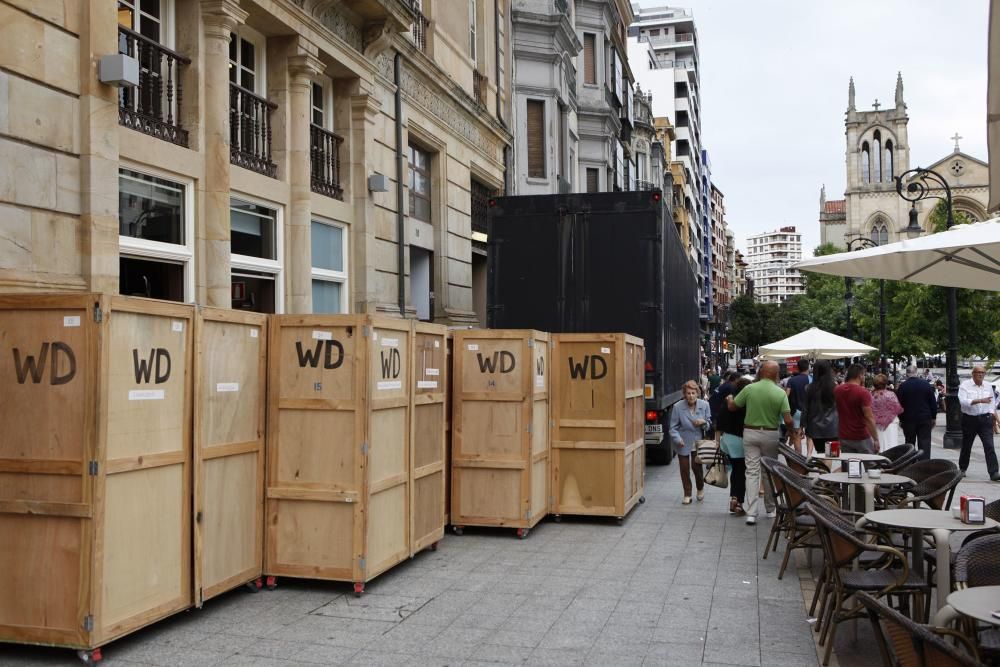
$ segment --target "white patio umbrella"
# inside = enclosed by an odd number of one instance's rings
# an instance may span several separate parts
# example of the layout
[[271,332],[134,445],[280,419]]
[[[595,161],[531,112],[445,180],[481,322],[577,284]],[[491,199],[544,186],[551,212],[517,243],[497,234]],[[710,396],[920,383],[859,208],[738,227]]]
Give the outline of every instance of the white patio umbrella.
[[796,263],[793,268],[832,275],[894,280],[953,287],[1000,291],[1000,217],[983,222],[954,226],[949,230],[899,242],[861,250],[813,258]]
[[760,357],[770,359],[783,359],[795,356],[809,357],[815,359],[834,359],[864,355],[873,352],[876,348],[831,333],[818,328],[814,327],[790,337],[761,347],[758,351]]

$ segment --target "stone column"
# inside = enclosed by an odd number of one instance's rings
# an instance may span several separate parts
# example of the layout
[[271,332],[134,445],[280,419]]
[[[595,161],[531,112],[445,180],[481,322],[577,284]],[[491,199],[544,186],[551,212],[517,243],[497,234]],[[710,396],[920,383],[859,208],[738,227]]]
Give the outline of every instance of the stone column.
[[289,73],[288,118],[288,142],[287,160],[290,182],[290,209],[288,219],[288,232],[286,237],[289,241],[285,261],[286,289],[286,313],[312,313],[311,284],[311,188],[310,131],[311,111],[310,100],[311,78],[324,71],[324,65],[315,55],[316,48],[300,38],[288,60]]
[[229,202],[230,196],[230,101],[228,71],[228,59],[230,35],[248,16],[236,0],[201,0],[204,29],[204,48],[203,52],[204,92],[203,102],[205,172],[202,184],[204,195],[204,214],[200,220],[196,220],[196,261],[198,302],[209,306],[231,308],[231,247]]

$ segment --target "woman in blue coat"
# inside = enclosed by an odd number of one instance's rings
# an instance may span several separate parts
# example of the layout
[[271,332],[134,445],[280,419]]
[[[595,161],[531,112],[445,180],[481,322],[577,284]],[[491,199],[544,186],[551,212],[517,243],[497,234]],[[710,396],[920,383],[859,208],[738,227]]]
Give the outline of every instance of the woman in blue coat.
[[684,399],[672,405],[669,429],[669,434],[677,455],[680,468],[680,474],[684,492],[683,504],[691,504],[691,488],[690,471],[693,467],[697,493],[697,498],[700,502],[704,497],[704,483],[702,465],[693,461],[693,449],[696,441],[703,439],[710,424],[711,414],[708,402],[699,398],[700,390],[697,383],[690,380],[683,385]]

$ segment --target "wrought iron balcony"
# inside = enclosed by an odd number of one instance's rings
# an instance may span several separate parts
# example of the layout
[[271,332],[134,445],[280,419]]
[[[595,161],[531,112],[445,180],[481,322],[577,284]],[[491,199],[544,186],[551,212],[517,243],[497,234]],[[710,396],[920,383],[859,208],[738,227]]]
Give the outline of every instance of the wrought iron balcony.
[[411,31],[414,43],[421,52],[427,53],[427,39],[429,28],[429,19],[423,15],[415,2],[411,7],[415,17],[412,26]]
[[277,176],[277,167],[272,158],[272,137],[271,114],[277,105],[232,82],[230,82],[230,132],[231,162],[236,165],[273,178]]
[[315,192],[343,201],[343,190],[340,177],[341,171],[341,165],[339,153],[343,138],[312,123],[310,127],[311,190]]
[[119,52],[134,58],[140,63],[140,86],[133,88],[122,88],[119,94],[119,121],[121,125],[169,142],[186,147],[188,143],[188,132],[180,125],[182,94],[181,77],[182,69],[191,63],[189,59],[154,41],[123,26],[119,26]]

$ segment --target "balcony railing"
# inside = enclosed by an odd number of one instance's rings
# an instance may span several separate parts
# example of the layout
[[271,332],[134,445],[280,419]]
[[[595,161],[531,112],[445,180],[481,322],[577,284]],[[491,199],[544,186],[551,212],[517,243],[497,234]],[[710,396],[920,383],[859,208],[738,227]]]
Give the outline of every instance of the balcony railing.
[[312,124],[310,128],[311,190],[315,192],[343,201],[343,190],[340,177],[341,167],[339,151],[343,138],[316,125]]
[[271,112],[278,107],[273,103],[236,84],[230,82],[230,129],[231,163],[273,178],[277,173],[277,166],[272,160],[272,139]]
[[415,3],[411,6],[415,16],[411,31],[414,43],[418,49],[425,53],[427,52],[427,38],[429,27],[429,19],[422,14],[418,5]]
[[140,63],[140,86],[133,88],[122,88],[119,94],[119,121],[121,125],[169,142],[186,147],[188,143],[188,132],[182,127],[180,118],[182,96],[181,69],[191,63],[189,59],[126,27],[119,26],[119,52],[134,58]]
[[473,83],[474,99],[479,106],[485,108],[487,103],[488,78],[478,70],[473,70]]

